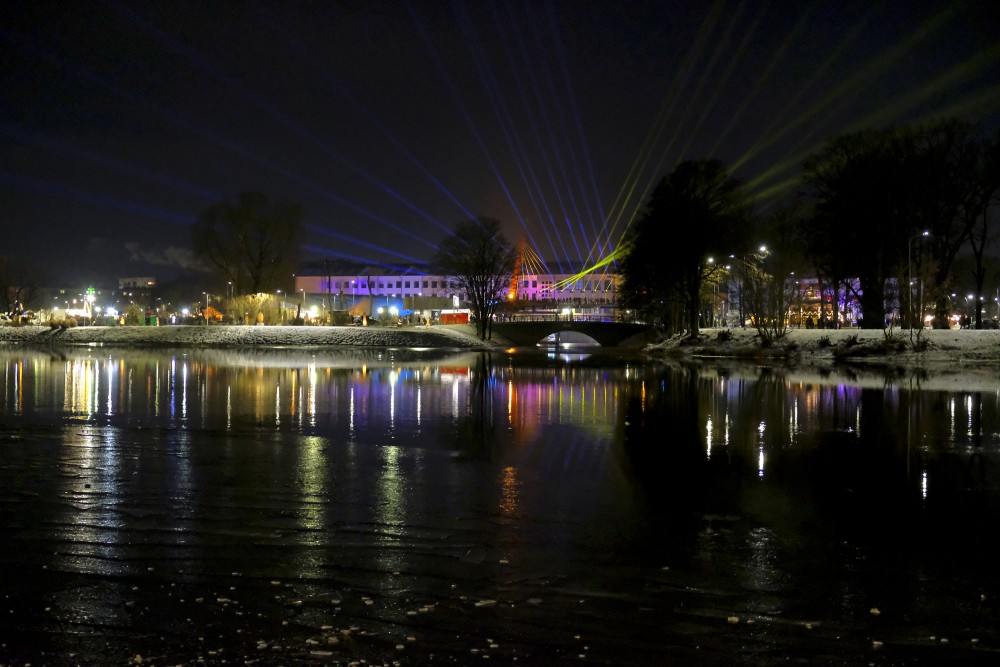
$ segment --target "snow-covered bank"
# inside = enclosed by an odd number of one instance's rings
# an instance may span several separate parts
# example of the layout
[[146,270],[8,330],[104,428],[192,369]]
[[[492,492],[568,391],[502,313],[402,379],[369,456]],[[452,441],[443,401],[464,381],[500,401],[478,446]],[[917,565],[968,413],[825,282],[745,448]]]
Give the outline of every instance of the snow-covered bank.
[[690,341],[684,336],[677,336],[647,347],[649,353],[666,355],[716,357],[741,357],[808,362],[854,362],[885,363],[919,367],[935,364],[993,366],[1000,372],[1000,330],[926,330],[921,331],[895,330],[888,334],[881,330],[842,329],[838,330],[810,329],[790,329],[785,336],[766,348],[762,347],[755,331],[749,329],[701,329],[698,341]]
[[[919,333],[895,329],[889,339],[882,330],[842,330],[790,329],[787,335],[768,348],[762,348],[754,329],[703,329],[696,343],[680,335],[646,347],[652,356],[732,357],[818,363],[848,362],[861,360],[919,367],[935,364],[991,367],[1000,372],[1000,330],[925,330]],[[365,346],[371,347],[494,348],[506,345],[504,340],[480,341],[471,325],[450,325],[426,327],[285,326],[178,325],[174,326],[78,327],[62,330],[39,326],[0,326],[0,343],[23,343],[49,345],[95,345],[133,347],[172,347]]]
[[493,343],[480,341],[475,335],[474,328],[460,325],[421,327],[283,326],[178,325],[174,326],[76,327],[63,330],[40,326],[0,326],[0,343],[16,343],[38,345],[94,345],[128,347],[252,347],[275,346],[346,346],[455,348],[494,347]]
[[699,362],[731,376],[749,368],[762,365],[781,369],[783,377],[803,382],[826,382],[835,370],[839,378],[846,374],[858,383],[882,387],[887,381],[912,380],[924,389],[952,391],[997,391],[1000,387],[1000,330],[926,330],[913,333],[912,343],[909,331],[893,331],[890,337],[880,330],[823,330],[791,329],[785,337],[766,348],[762,347],[753,329],[708,329],[701,331],[697,343],[678,335],[645,349],[653,358],[678,359]]

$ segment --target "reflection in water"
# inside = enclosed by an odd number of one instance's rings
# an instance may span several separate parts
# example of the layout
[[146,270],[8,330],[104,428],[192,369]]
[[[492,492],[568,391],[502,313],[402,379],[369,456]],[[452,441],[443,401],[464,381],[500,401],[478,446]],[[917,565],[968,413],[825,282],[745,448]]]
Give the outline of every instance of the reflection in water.
[[[376,618],[390,637],[433,603],[439,616],[421,630],[480,622],[516,641],[542,646],[591,622],[588,646],[604,642],[631,652],[630,637],[685,626],[744,647],[794,646],[811,615],[826,615],[833,629],[825,654],[841,654],[844,635],[892,634],[867,612],[876,605],[957,628],[986,626],[992,610],[966,603],[997,583],[984,528],[1000,517],[1000,392],[956,392],[924,390],[906,380],[809,376],[752,367],[688,367],[597,354],[552,360],[543,353],[441,353],[379,350],[263,351],[79,351],[57,356],[0,349],[4,426],[0,528],[23,548],[7,550],[1,563],[32,580],[28,608],[42,598],[61,601],[46,625],[86,616],[120,633],[134,625],[143,639],[170,635],[126,603],[138,595],[189,585],[188,596],[215,600],[221,591],[257,590],[257,616],[275,615],[299,629],[329,625],[325,603],[360,590],[366,601],[345,613],[355,623]],[[505,601],[501,616],[482,616],[474,601]],[[947,547],[963,557],[963,579],[956,580]],[[757,619],[755,628],[719,622],[731,617]],[[269,628],[239,626],[240,634],[266,636]],[[35,552],[52,578],[36,573]],[[136,607],[161,609],[162,598]],[[239,610],[241,625],[257,617]],[[184,607],[174,620],[193,617]]]

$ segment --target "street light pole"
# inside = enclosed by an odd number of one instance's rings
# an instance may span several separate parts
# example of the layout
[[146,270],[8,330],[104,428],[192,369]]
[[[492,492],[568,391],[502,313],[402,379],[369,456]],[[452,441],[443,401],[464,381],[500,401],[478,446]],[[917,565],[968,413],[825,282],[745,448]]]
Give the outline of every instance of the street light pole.
[[920,238],[929,236],[929,231],[925,230],[920,234],[916,235],[908,239],[908,311],[907,316],[909,328],[912,336],[913,322],[913,312],[912,295],[913,291],[912,270],[912,241]]

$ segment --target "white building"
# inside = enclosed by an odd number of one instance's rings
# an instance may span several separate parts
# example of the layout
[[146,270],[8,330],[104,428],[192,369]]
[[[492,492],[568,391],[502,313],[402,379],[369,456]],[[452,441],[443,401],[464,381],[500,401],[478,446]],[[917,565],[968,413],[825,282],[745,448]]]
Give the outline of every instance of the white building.
[[[427,315],[425,311],[460,307],[466,298],[455,277],[429,273],[423,265],[403,266],[393,270],[380,266],[368,266],[330,260],[310,266],[295,276],[295,291],[304,300],[321,300],[323,307],[332,310],[356,311],[375,314],[380,307],[387,309],[395,306],[400,313],[414,312]],[[564,311],[569,308],[583,315],[611,316],[616,300],[617,275],[593,273],[570,281],[577,273],[568,272],[544,274],[537,273],[520,275],[516,281],[516,294],[507,298],[521,309]]]

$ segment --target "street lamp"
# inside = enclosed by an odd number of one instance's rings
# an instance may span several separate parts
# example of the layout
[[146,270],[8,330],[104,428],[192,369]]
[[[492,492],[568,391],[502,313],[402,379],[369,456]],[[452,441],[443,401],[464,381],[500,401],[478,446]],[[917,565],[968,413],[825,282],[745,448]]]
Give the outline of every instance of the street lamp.
[[755,266],[746,259],[752,257],[756,259],[767,255],[767,249],[766,245],[761,245],[756,252],[748,252],[741,257],[730,255],[730,259],[741,264],[738,290],[740,327],[745,329],[746,323],[746,315],[744,310],[745,292],[745,285],[746,279],[749,275],[748,269]]
[[[907,313],[909,328],[912,334],[913,323],[912,318],[913,318],[912,295],[913,290],[912,269],[912,243],[914,240],[929,236],[929,230],[924,230],[921,234],[915,235],[908,240],[908,313]],[[922,312],[920,318],[922,321]],[[921,309],[922,311],[922,302]]]
[[93,288],[88,288],[86,296],[87,304],[88,321],[88,325],[93,325],[93,306],[95,299],[95,293]]

